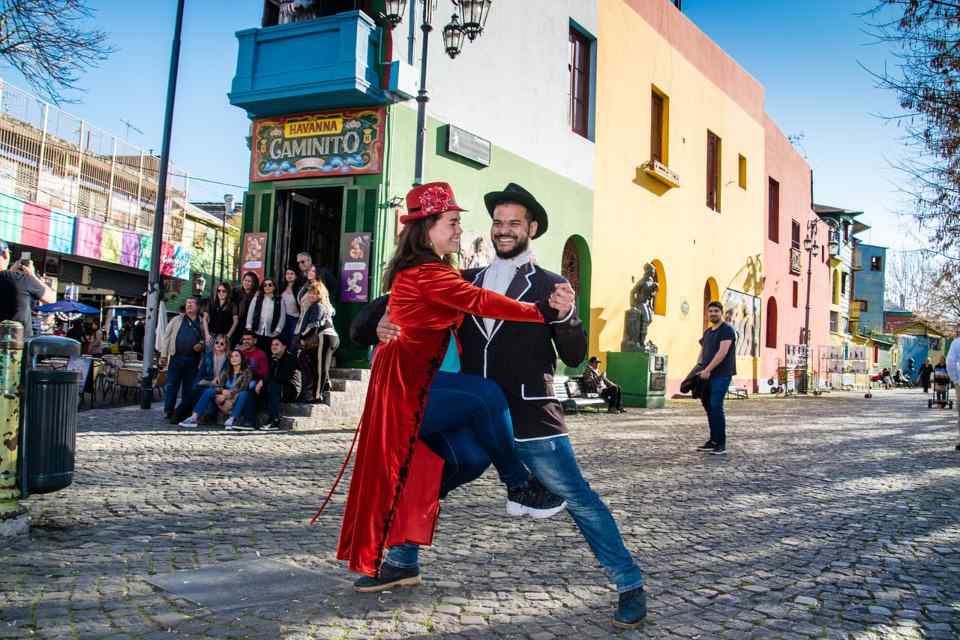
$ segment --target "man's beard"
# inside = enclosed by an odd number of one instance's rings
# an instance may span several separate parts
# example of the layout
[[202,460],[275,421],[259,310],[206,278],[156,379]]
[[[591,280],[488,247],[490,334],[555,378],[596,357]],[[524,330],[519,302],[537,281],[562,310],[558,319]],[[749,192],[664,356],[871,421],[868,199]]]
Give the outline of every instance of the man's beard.
[[516,238],[514,248],[508,251],[501,251],[497,249],[496,238],[494,240],[494,246],[497,257],[504,259],[511,259],[516,257],[527,251],[529,246],[529,237],[522,238],[524,239]]

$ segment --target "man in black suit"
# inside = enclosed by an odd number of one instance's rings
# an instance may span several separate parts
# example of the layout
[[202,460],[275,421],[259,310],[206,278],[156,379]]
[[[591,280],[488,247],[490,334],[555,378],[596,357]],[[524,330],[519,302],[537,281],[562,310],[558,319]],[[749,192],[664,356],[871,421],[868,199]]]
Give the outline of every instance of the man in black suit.
[[[606,569],[621,596],[613,624],[625,628],[637,628],[647,613],[642,571],[626,548],[610,511],[582,476],[566,431],[562,407],[553,392],[553,378],[557,355],[569,366],[579,366],[587,353],[587,338],[573,304],[566,316],[548,324],[508,322],[468,316],[460,327],[461,372],[484,376],[498,383],[506,396],[513,421],[516,451],[533,476],[550,492],[566,500],[567,508],[601,565]],[[485,204],[492,219],[491,237],[497,256],[489,267],[464,271],[463,277],[476,285],[524,301],[546,300],[565,279],[536,265],[529,242],[547,231],[548,217],[542,205],[521,186],[511,183],[502,191],[485,194]],[[408,566],[417,559],[409,544],[391,548],[385,562],[396,561],[397,566]],[[377,330],[381,342],[395,338],[400,332],[385,314]]]

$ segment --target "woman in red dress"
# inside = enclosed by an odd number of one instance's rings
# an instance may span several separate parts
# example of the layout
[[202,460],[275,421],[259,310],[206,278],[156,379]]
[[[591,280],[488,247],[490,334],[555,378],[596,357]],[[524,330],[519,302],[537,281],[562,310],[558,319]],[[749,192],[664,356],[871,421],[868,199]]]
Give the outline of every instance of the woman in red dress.
[[377,576],[385,548],[404,543],[431,544],[439,508],[439,496],[443,461],[418,437],[429,388],[448,346],[449,341],[467,313],[509,321],[540,322],[557,317],[546,301],[534,304],[520,302],[467,283],[449,263],[449,256],[459,250],[461,211],[448,184],[439,182],[417,186],[407,194],[407,214],[400,219],[405,226],[387,271],[386,284],[391,293],[389,309],[391,320],[402,328],[401,337],[379,347],[373,362],[368,393],[358,432],[357,453],[338,544],[337,558],[348,561],[349,570],[371,576]]

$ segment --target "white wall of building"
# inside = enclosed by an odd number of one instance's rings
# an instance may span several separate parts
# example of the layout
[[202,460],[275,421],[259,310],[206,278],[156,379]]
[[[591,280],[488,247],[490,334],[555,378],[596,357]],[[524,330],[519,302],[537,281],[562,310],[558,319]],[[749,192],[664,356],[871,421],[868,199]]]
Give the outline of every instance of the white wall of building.
[[[452,61],[443,50],[442,28],[450,19],[452,6],[439,2],[429,43],[427,87],[430,95],[427,114],[441,121],[452,124],[489,140],[496,145],[590,188],[594,182],[594,143],[571,131],[568,121],[569,74],[568,69],[570,19],[597,38],[597,17],[596,0],[512,0],[493,3],[484,33],[472,43],[465,39],[462,54]],[[394,31],[394,59],[408,62],[409,14]],[[414,71],[419,79],[421,2],[410,2],[416,7]],[[417,104],[411,100],[408,105],[415,109]]]

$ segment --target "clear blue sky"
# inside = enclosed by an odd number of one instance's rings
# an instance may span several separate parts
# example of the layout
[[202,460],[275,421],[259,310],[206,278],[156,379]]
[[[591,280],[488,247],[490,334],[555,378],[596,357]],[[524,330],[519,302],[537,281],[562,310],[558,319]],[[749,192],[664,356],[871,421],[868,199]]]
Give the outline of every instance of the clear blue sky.
[[[744,1],[684,0],[684,13],[766,87],[767,110],[786,134],[804,134],[800,145],[815,173],[815,197],[818,202],[865,211],[864,220],[874,228],[866,234],[866,241],[897,248],[920,246],[913,223],[894,214],[906,204],[895,190],[900,177],[888,163],[903,154],[899,129],[877,115],[897,113],[895,96],[877,87],[858,62],[878,70],[890,56],[885,47],[869,44],[865,20],[856,14],[873,6],[872,0],[748,0]],[[249,128],[244,112],[228,105],[226,95],[235,70],[236,42],[234,31],[260,24],[261,0],[187,0],[180,78],[173,141],[173,161],[193,175],[241,185],[246,184],[248,155],[244,140]],[[144,134],[130,132],[130,143],[159,150],[175,1],[89,0],[117,52],[100,68],[85,75],[80,82],[85,91],[75,96],[79,101],[64,108],[105,129],[124,135],[123,118],[132,121]],[[242,190],[193,182],[192,199],[219,199],[229,190],[239,196]],[[15,84],[26,85],[14,72],[2,70],[4,77]]]

